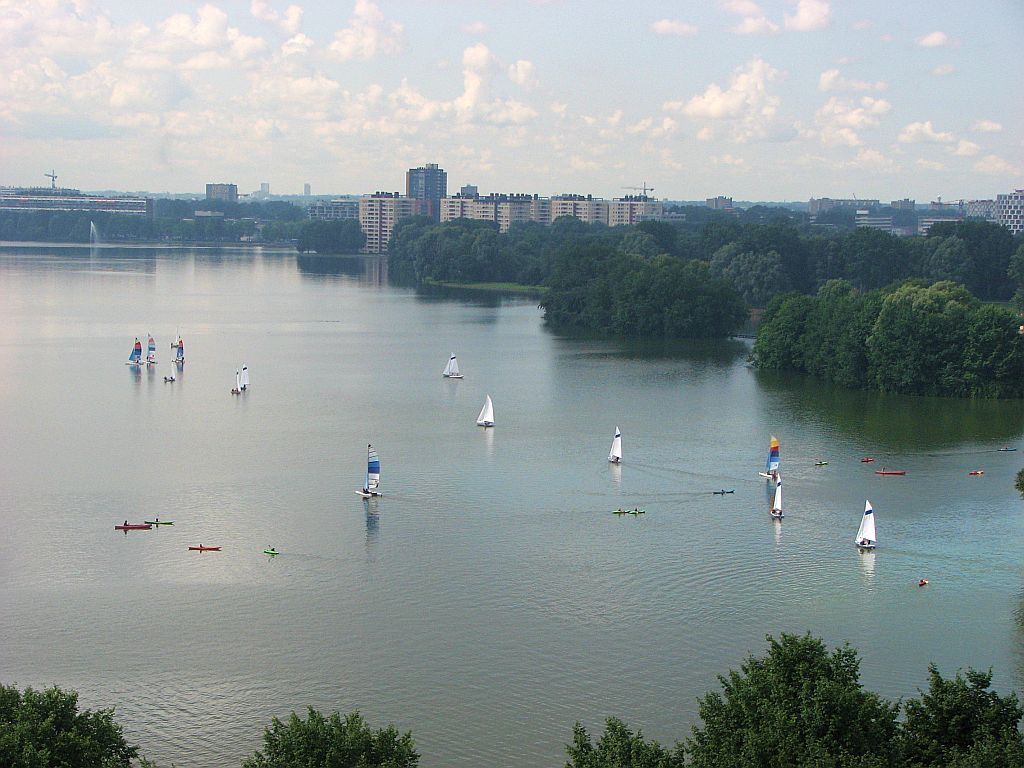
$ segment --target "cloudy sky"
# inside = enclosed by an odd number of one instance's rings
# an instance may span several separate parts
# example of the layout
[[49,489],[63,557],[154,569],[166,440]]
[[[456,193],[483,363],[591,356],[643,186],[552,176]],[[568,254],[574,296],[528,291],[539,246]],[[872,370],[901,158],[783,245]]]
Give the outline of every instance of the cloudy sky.
[[1022,0],[902,0],[636,0],[214,0],[210,2],[114,0],[0,0],[0,185],[46,185],[43,173],[56,168],[60,184],[82,188],[189,192],[211,181],[234,182],[245,192],[269,181],[273,193],[300,193],[306,181],[320,194],[404,189],[404,170],[431,161],[448,170],[450,190],[471,182],[485,192],[590,193],[611,198],[646,182],[658,197],[693,200],[724,193],[738,199],[805,200],[811,196],[944,199],[989,197],[1024,186],[1024,79],[1021,72],[1024,8]]

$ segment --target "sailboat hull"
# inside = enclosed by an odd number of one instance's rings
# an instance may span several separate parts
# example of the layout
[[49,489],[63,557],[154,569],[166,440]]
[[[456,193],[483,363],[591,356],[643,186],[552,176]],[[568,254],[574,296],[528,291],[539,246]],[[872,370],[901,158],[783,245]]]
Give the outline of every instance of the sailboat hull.
[[873,550],[878,546],[874,543],[868,544],[862,544],[858,542],[854,545],[860,550],[865,551]]
[[375,497],[379,497],[383,495],[382,493],[377,491],[366,492],[361,489],[355,491],[356,494],[366,499]]
[[460,379],[464,378],[462,374],[444,374],[442,375],[446,378],[455,379]]

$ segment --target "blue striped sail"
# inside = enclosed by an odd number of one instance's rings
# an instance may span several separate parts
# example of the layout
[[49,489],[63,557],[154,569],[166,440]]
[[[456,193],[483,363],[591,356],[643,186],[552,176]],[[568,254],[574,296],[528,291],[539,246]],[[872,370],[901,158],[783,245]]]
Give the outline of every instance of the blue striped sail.
[[147,363],[156,363],[156,344],[154,339],[151,334],[148,339]]
[[378,488],[380,480],[380,464],[378,455],[376,450],[372,448],[372,445],[368,445],[368,455],[366,481],[365,489],[371,492]]
[[176,361],[184,361],[184,348],[183,341],[179,336],[178,343],[176,349]]
[[136,338],[134,345],[127,362],[136,364],[141,361],[142,349],[142,345],[138,338]]
[[766,464],[766,470],[769,472],[777,472],[780,465],[780,444],[775,435],[771,436],[769,455]]

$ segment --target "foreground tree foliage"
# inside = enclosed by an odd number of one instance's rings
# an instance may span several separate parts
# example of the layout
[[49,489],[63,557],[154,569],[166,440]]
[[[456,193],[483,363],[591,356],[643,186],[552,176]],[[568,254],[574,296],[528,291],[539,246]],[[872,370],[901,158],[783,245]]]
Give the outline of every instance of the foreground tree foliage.
[[584,727],[578,721],[573,727],[573,743],[565,747],[570,759],[564,768],[682,768],[685,764],[685,752],[679,744],[672,750],[663,749],[656,741],[645,742],[639,729],[635,734],[618,718],[612,717],[607,720],[604,733],[595,746]]
[[1024,339],[1018,331],[1019,319],[1011,308],[981,303],[962,286],[946,281],[928,285],[914,279],[883,290],[862,294],[845,281],[829,281],[814,298],[795,294],[777,297],[766,310],[753,352],[758,368],[801,371],[850,387],[876,389],[891,393],[979,398],[1014,398],[1024,396]]
[[773,768],[833,766],[837,768],[895,765],[898,706],[862,689],[859,682],[859,660],[855,651],[845,646],[830,653],[823,642],[808,635],[803,637],[782,634],[778,640],[768,636],[769,652],[765,658],[750,657],[739,669],[719,678],[723,692],[710,691],[700,702],[701,727],[695,726],[687,748],[693,765],[698,768],[722,768],[738,766],[769,766]]
[[137,747],[126,744],[120,725],[115,722],[113,709],[78,712],[78,693],[54,687],[42,691],[26,688],[23,692],[15,687],[0,684],[0,766],[7,768],[127,768],[137,755]]
[[410,731],[401,736],[392,724],[377,730],[372,729],[356,711],[342,717],[337,711],[326,717],[309,706],[306,720],[301,719],[293,712],[286,722],[273,718],[271,726],[265,729],[262,748],[243,762],[243,768],[292,768],[299,766],[306,768],[413,768],[418,765],[419,756],[415,749]]

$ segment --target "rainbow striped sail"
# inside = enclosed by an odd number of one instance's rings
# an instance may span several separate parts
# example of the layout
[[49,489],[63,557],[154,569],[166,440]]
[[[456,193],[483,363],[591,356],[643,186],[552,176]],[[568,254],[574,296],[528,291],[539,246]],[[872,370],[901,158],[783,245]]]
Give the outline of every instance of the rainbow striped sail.
[[142,347],[140,340],[136,338],[133,348],[128,359],[127,364],[134,365],[141,365]]
[[780,443],[776,437],[772,434],[770,442],[770,447],[768,457],[766,463],[766,472],[769,474],[777,474],[780,466]]
[[148,338],[148,346],[146,362],[149,364],[156,364],[156,344],[152,334]]

